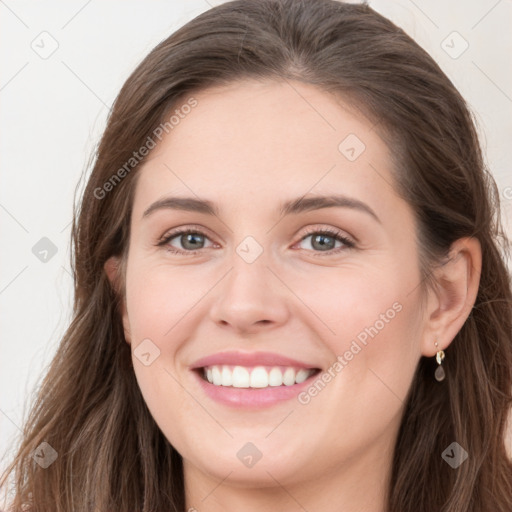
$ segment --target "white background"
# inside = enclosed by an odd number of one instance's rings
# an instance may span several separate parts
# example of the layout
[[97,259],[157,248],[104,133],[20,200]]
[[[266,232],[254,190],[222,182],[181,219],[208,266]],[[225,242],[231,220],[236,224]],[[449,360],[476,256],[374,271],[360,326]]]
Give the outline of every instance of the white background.
[[[35,385],[52,357],[69,320],[72,301],[72,282],[69,270],[69,241],[74,189],[103,130],[108,110],[121,86],[132,70],[155,45],[189,20],[219,2],[201,0],[144,2],[84,0],[33,2],[0,0],[0,120],[2,137],[0,141],[0,224],[1,228],[0,313],[1,317],[0,366],[0,471],[4,467]],[[370,2],[371,6],[399,25],[431,54],[469,102],[478,119],[485,153],[500,190],[503,214],[509,237],[512,233],[512,174],[509,163],[512,159],[512,67],[509,62],[512,51],[512,4],[510,0],[436,1],[388,0]],[[32,252],[32,247],[43,237],[50,238],[58,252],[44,264]],[[470,47],[456,59],[444,51],[459,52],[465,41],[451,34],[457,31]],[[44,59],[32,48],[51,49],[52,44],[59,46],[52,55]]]

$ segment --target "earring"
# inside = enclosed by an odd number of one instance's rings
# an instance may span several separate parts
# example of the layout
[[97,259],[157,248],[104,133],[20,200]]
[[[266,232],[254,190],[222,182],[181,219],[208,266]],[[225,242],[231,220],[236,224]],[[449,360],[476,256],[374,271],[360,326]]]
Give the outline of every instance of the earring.
[[[435,377],[438,382],[443,381],[445,378],[445,372],[442,366],[442,362],[445,358],[445,354],[443,350],[438,350],[436,356],[436,360],[439,366],[437,368],[435,372]],[[436,340],[435,344],[436,348],[438,347],[438,343]]]

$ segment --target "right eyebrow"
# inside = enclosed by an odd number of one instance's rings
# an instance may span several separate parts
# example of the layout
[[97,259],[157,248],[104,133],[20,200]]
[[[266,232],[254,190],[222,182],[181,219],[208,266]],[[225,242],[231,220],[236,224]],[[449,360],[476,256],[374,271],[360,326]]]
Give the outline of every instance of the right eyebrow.
[[174,209],[195,212],[201,213],[209,215],[219,216],[219,212],[217,207],[212,202],[207,200],[197,199],[190,197],[166,197],[155,202],[146,209],[143,214],[143,218],[160,209]]

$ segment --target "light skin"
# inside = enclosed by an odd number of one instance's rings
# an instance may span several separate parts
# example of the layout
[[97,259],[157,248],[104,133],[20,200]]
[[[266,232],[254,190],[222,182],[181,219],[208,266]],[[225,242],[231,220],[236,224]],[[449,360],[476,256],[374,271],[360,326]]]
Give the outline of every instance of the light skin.
[[[141,169],[133,204],[130,241],[125,270],[126,294],[123,301],[123,322],[126,340],[133,350],[146,338],[159,347],[160,354],[149,367],[133,356],[135,375],[147,405],[162,432],[183,457],[187,506],[202,511],[246,510],[383,512],[392,455],[407,392],[420,356],[435,357],[436,347],[446,349],[466,320],[476,299],[481,265],[481,248],[474,238],[459,239],[452,247],[450,261],[435,271],[437,290],[428,292],[422,309],[419,260],[412,209],[394,192],[390,151],[370,122],[351,106],[313,86],[300,82],[246,81],[195,93],[198,105],[157,145]],[[233,408],[213,401],[205,395],[188,366],[201,357],[228,350],[276,352],[327,370],[365,328],[371,326],[396,303],[402,308],[397,312],[307,405],[292,399],[263,409]],[[333,194],[344,195],[367,204],[379,219],[360,208],[332,207],[280,216],[280,203],[298,198]],[[217,205],[218,215],[160,207],[144,217],[144,213],[153,203],[169,196],[208,199]],[[179,226],[198,230],[197,254],[192,255],[186,237],[177,236],[162,247],[156,243]],[[355,134],[367,147],[353,162],[338,148],[348,134]],[[264,251],[250,264],[236,252],[237,246],[250,235]],[[242,464],[236,453],[251,441],[263,455],[251,469]],[[323,251],[317,240],[323,229],[335,230],[356,244],[353,248],[331,238]],[[122,266],[112,257],[104,267],[112,282]],[[173,255],[169,246],[184,253]]]

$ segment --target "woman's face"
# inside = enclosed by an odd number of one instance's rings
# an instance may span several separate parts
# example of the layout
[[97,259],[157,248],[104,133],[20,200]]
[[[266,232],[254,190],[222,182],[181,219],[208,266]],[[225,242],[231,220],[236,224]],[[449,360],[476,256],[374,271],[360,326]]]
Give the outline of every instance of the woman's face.
[[[369,122],[350,107],[312,86],[296,82],[247,81],[194,94],[197,105],[181,118],[150,154],[141,169],[134,199],[126,274],[125,333],[132,350],[136,378],[147,405],[162,432],[184,458],[186,475],[202,474],[217,484],[223,478],[237,485],[281,485],[321,479],[349,469],[356,476],[389,460],[405,399],[425,341],[420,302],[420,277],[413,212],[392,187],[391,153]],[[214,383],[203,380],[204,357],[218,355],[217,365],[208,364]],[[312,369],[322,370],[299,384],[291,384],[310,375]],[[190,230],[194,234],[176,235],[178,229]],[[269,360],[260,357],[263,352],[273,354]],[[207,200],[211,208],[197,206]]]

